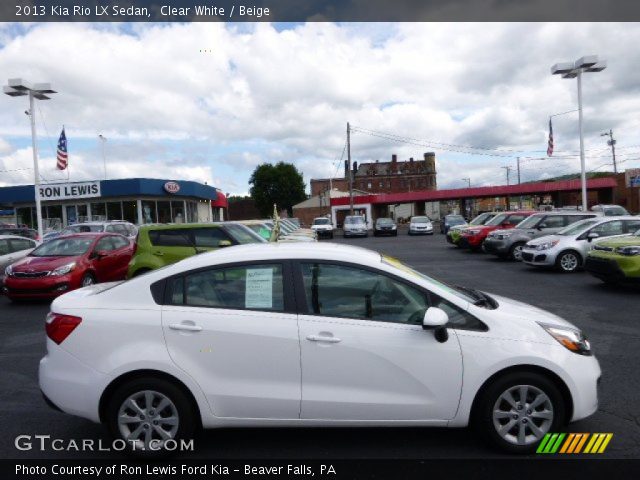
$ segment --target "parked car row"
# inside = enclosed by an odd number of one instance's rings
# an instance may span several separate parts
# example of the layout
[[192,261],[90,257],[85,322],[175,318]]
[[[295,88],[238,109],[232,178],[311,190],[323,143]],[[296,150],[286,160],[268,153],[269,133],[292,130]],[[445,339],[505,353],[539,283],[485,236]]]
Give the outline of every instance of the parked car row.
[[542,212],[520,211],[496,213],[483,225],[477,225],[489,217],[473,219],[470,226],[448,230],[447,241],[459,247],[489,253],[505,259],[520,261],[535,267],[554,268],[562,272],[571,273],[583,268],[596,277],[607,283],[640,283],[640,217],[628,215],[622,207],[606,205],[596,207],[587,212],[562,210]]

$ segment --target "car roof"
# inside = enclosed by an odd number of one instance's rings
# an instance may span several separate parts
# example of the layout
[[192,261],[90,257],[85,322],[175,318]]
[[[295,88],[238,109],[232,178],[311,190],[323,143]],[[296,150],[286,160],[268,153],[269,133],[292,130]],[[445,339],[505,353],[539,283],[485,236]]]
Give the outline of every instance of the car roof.
[[218,228],[224,226],[225,223],[234,223],[232,222],[217,222],[213,223],[181,223],[159,224],[146,224],[139,227],[140,230],[155,230],[178,229],[202,228],[205,227],[214,227]]
[[29,240],[35,242],[35,240],[27,237],[15,235],[10,235],[2,234],[4,235],[0,235],[0,239],[12,239]]
[[210,264],[218,264],[252,261],[299,259],[341,261],[366,264],[373,264],[380,263],[381,259],[380,253],[360,247],[333,243],[321,243],[313,242],[312,247],[306,242],[271,242],[267,243],[245,244],[207,252],[179,261],[180,271],[201,267]]
[[93,237],[95,238],[105,236],[123,236],[117,233],[107,232],[75,232],[77,233],[72,233],[59,236],[54,239],[55,240],[70,238],[77,237]]

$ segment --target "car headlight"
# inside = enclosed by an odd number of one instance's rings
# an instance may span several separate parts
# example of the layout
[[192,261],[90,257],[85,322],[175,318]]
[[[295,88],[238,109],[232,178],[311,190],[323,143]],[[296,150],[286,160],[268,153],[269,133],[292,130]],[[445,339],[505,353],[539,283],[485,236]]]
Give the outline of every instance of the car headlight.
[[396,225],[392,225],[392,230],[396,230],[397,228],[397,226]]
[[65,275],[74,270],[76,266],[76,262],[72,262],[70,263],[57,268],[50,272],[49,276],[60,276]]
[[567,327],[546,324],[539,322],[537,323],[557,341],[567,349],[575,353],[588,356],[592,354],[591,350],[591,346],[585,335],[581,331]]
[[13,274],[13,272],[12,265],[10,265],[5,268],[5,276],[12,276]]
[[554,241],[549,241],[536,245],[527,245],[536,250],[547,250],[552,248],[558,244],[560,240],[552,240]]
[[615,251],[616,253],[627,256],[633,256],[640,255],[640,245],[636,246],[624,246],[616,248]]

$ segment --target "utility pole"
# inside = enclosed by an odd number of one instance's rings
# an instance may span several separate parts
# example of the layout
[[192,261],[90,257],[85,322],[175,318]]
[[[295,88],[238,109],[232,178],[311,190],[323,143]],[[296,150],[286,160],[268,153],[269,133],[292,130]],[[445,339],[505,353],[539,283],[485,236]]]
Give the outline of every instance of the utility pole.
[[[513,168],[510,166],[504,166],[500,168],[506,169],[507,186],[511,185],[510,184],[510,170]],[[506,206],[507,210],[510,210],[510,198],[508,194],[507,193],[506,200]]]
[[[517,157],[517,182],[519,186],[521,184],[520,165],[520,157]],[[518,207],[520,209],[522,209],[522,205],[523,201],[522,195],[519,196]]]
[[354,214],[353,188],[353,176],[351,159],[350,138],[350,133],[351,131],[349,122],[347,122],[347,153],[348,167],[348,171],[349,179],[348,177],[349,186],[350,208],[350,215]]
[[607,143],[610,147],[611,145],[613,163],[614,171],[614,173],[618,174],[615,152],[615,147],[616,141],[613,136],[613,132],[611,128],[609,132],[602,133],[601,136],[606,136],[610,137]]
[[104,179],[107,180],[106,156],[105,148],[105,144],[107,140],[108,139],[101,134],[97,135],[101,141],[102,147],[103,166],[104,168]]

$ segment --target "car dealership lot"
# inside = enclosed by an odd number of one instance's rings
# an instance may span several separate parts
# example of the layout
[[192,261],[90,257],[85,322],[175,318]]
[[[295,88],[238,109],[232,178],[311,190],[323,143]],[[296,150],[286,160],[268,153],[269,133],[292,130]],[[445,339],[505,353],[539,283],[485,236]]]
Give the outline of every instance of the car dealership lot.
[[[640,374],[636,368],[640,355],[640,333],[635,312],[640,311],[640,289],[608,288],[586,273],[567,275],[529,268],[525,265],[502,261],[492,256],[461,251],[448,245],[442,235],[411,237],[402,229],[397,238],[342,239],[339,233],[334,241],[371,248],[399,258],[419,270],[441,279],[524,301],[559,314],[583,329],[590,338],[603,370],[599,412],[592,417],[569,426],[569,430],[577,432],[611,432],[615,435],[605,455],[609,457],[637,457],[640,453],[640,419],[636,399],[640,384]],[[189,457],[244,458],[398,458],[479,457],[499,455],[480,443],[469,431],[457,429],[374,429],[260,429],[207,431],[196,440],[196,451]],[[102,427],[81,419],[56,412],[48,408],[40,396],[37,385],[37,363],[44,352],[43,318],[48,310],[48,303],[11,305],[6,298],[0,298],[0,327],[2,346],[0,353],[0,391],[2,396],[0,416],[5,432],[1,437],[3,456],[16,458],[113,457],[121,454],[110,452],[81,453],[31,450],[21,451],[14,449],[14,438],[19,435],[47,435],[67,441],[74,439],[79,443],[84,439],[102,440],[105,447],[109,445]]]

